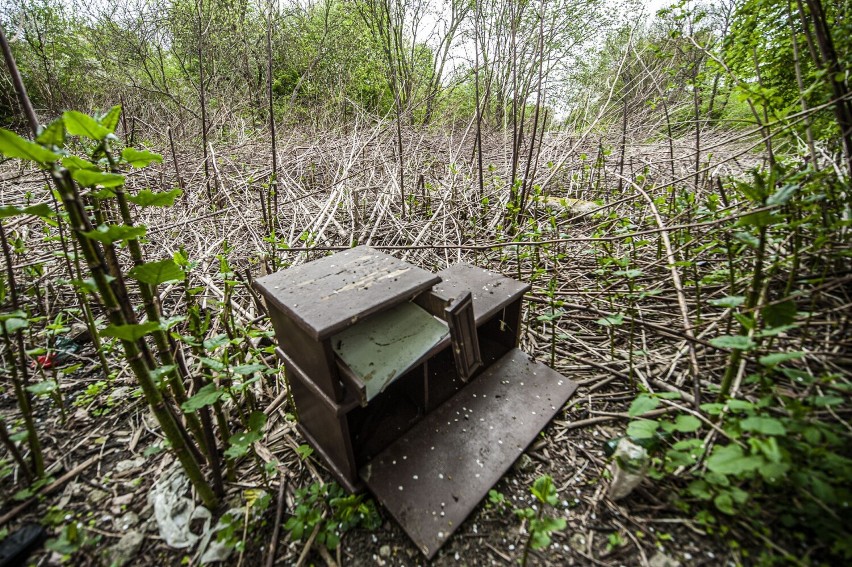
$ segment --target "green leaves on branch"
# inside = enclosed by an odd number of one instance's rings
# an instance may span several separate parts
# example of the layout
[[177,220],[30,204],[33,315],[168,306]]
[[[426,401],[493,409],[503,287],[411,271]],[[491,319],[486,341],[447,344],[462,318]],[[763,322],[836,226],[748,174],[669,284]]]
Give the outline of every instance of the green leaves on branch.
[[69,156],[62,158],[62,165],[67,169],[73,173],[76,170],[80,169],[98,172],[101,170],[93,163],[76,156]]
[[181,281],[185,279],[185,272],[171,259],[164,259],[164,260],[153,262],[148,262],[135,267],[129,271],[130,276],[141,282],[151,285],[157,285],[172,281]]
[[63,148],[65,144],[66,134],[64,123],[61,118],[56,120],[55,120],[45,127],[42,128],[35,140],[35,142],[44,146],[54,146],[58,148]]
[[226,392],[217,388],[216,384],[211,382],[203,387],[185,402],[181,405],[181,409],[186,413],[190,413],[198,410],[204,407],[215,404]]
[[8,158],[17,158],[35,162],[44,167],[57,161],[60,156],[36,143],[31,142],[22,138],[13,132],[0,127],[0,153]]
[[628,411],[628,415],[631,417],[642,415],[657,408],[661,402],[660,398],[653,397],[646,394],[642,394],[633,401]]
[[123,185],[125,180],[124,176],[120,174],[102,172],[98,170],[84,169],[76,169],[71,172],[72,177],[81,187],[90,187],[99,186],[107,188],[118,187]]
[[63,113],[63,118],[67,132],[70,134],[87,138],[97,141],[102,141],[115,130],[111,130],[98,122],[93,118],[83,113],[74,110]]
[[12,334],[27,327],[29,323],[26,313],[20,310],[17,310],[10,313],[5,313],[0,316],[0,331],[11,335]]
[[709,341],[714,347],[722,349],[736,349],[746,351],[752,349],[755,345],[752,339],[746,336],[738,335],[728,335],[724,336],[716,337]]
[[34,205],[23,208],[21,208],[14,206],[4,206],[0,207],[0,219],[21,215],[33,215],[45,218],[49,218],[54,214],[54,210],[46,203],[41,203],[43,204]]
[[163,160],[162,155],[147,151],[141,151],[130,147],[123,149],[121,156],[123,161],[136,168],[143,168],[154,162],[158,163],[162,163]]
[[121,105],[114,105],[99,121],[100,125],[109,131],[109,133],[114,133],[118,125],[122,109]]
[[718,474],[739,476],[757,469],[763,462],[762,458],[755,456],[746,455],[742,447],[737,444],[733,443],[725,446],[716,446],[706,463],[709,470]]
[[267,416],[262,412],[255,411],[249,417],[248,429],[244,431],[231,436],[229,440],[229,447],[225,452],[225,456],[233,459],[245,455],[251,445],[262,438],[263,434],[263,429],[267,420]]
[[127,199],[138,206],[145,207],[151,206],[164,207],[172,206],[176,198],[182,194],[182,190],[177,188],[170,191],[160,192],[155,192],[148,189],[142,189],[136,196],[128,195]]
[[101,331],[102,336],[110,337],[132,342],[136,341],[153,332],[160,330],[160,324],[156,322],[147,322],[138,324],[117,325],[111,324]]

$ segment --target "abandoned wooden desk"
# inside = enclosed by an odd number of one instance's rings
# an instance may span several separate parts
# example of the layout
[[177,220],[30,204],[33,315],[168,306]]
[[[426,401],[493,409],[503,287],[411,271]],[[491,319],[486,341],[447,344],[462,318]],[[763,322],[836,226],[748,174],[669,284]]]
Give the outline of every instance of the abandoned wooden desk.
[[517,349],[521,320],[521,300],[529,285],[473,266],[458,264],[434,274],[363,246],[257,279],[255,286],[266,298],[297,412],[299,430],[327,464],[334,477],[352,492],[365,484],[399,522],[428,558],[437,551],[575,390],[575,384]]

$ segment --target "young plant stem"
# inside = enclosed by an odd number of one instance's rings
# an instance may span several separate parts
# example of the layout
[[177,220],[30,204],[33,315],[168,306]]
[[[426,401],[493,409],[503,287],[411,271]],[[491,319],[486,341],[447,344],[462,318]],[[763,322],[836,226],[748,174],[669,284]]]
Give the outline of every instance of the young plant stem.
[[21,454],[14,442],[11,439],[6,426],[4,419],[0,418],[0,441],[5,446],[9,453],[20,468],[24,476],[29,480],[33,480],[33,474],[28,464]]
[[203,40],[205,33],[203,26],[203,0],[197,0],[198,29],[197,48],[197,52],[199,72],[199,98],[201,110],[201,124],[206,192],[210,204],[215,207],[210,184],[210,178],[208,148],[208,131],[207,114],[206,93],[203,54]]
[[[766,244],[766,239],[767,227],[760,227],[759,240],[753,268],[752,280],[749,293],[744,306],[747,311],[757,312],[755,311],[761,292],[763,281],[763,267]],[[742,349],[733,349],[727,363],[726,371],[721,384],[718,396],[718,401],[724,401],[729,396],[734,379],[738,372],[743,353]],[[741,327],[742,331],[746,331],[745,327]]]
[[[172,158],[174,168],[178,186],[183,193],[184,201],[187,197],[186,194],[185,185],[182,177],[180,171],[178,159],[176,153],[173,134],[171,126],[170,124],[167,128],[167,132]],[[121,116],[125,116],[123,112]]]
[[[19,359],[16,364],[14,356],[16,351],[9,336],[4,322],[0,322],[2,329],[11,376],[19,408],[27,430],[27,441],[31,451],[33,462],[33,471],[37,477],[42,477],[44,473],[44,462],[40,443],[35,426],[32,413],[32,402],[30,394],[26,389],[29,385],[26,354],[22,330],[18,329],[15,333],[15,340]],[[7,278],[12,307],[14,311],[20,310],[20,304],[17,292],[17,285],[13,268],[12,255],[7,238],[4,225],[0,221],[0,241],[6,266]]]
[[[216,508],[217,500],[205,478],[195,454],[198,450],[191,445],[185,431],[168,406],[150,373],[153,368],[139,345],[145,342],[121,339],[121,343],[125,352],[126,359],[138,381],[150,406],[186,473],[205,505],[210,508]],[[92,229],[85,212],[76,187],[67,169],[54,167],[51,174],[65,208],[69,214],[69,221],[95,283],[111,324],[121,327],[130,323],[121,307],[110,283],[103,254],[84,233]]]
[[12,342],[4,326],[2,326],[2,333],[7,355],[7,361],[17,402],[27,433],[27,442],[29,446],[33,463],[32,470],[37,478],[41,478],[44,474],[44,464],[40,441],[35,427],[29,393],[26,389],[26,384],[20,378],[17,371],[19,362],[15,360]]
[[[272,205],[271,215],[267,218],[264,210],[264,216],[269,236],[273,236],[276,229],[278,208],[277,173],[278,172],[277,155],[276,130],[272,88],[273,84],[273,59],[271,35],[272,31],[272,18],[273,4],[270,0],[268,9],[266,37],[267,57],[267,92],[269,121],[271,140],[271,163],[272,169],[269,181],[269,188]],[[273,240],[271,244],[271,262],[273,271],[277,269],[277,255],[276,244]]]

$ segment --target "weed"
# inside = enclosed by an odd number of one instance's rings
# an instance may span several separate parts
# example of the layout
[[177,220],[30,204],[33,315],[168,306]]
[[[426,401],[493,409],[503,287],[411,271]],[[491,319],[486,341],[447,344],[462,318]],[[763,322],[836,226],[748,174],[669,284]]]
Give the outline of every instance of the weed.
[[377,530],[381,520],[372,500],[365,500],[363,495],[347,495],[341,486],[335,483],[326,484],[314,483],[307,487],[296,491],[296,507],[294,513],[287,521],[284,526],[293,540],[305,540],[316,531],[315,541],[329,549],[336,549],[343,534],[356,527],[363,527],[369,530]]
[[513,511],[519,518],[528,523],[527,530],[529,534],[521,561],[523,567],[527,564],[529,549],[537,550],[543,549],[549,546],[551,542],[551,535],[566,528],[566,519],[543,514],[546,506],[555,507],[558,501],[558,495],[553,483],[553,478],[545,474],[535,480],[531,488],[531,492],[538,501],[538,506],[523,508],[517,508]]

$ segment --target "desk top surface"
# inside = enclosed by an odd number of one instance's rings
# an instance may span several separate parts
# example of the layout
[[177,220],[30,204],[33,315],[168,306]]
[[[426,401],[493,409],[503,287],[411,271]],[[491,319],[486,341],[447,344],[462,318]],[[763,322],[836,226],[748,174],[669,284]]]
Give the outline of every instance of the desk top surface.
[[318,340],[322,340],[356,323],[365,317],[409,299],[439,282],[441,277],[366,246],[359,247],[348,250],[275,273],[256,280],[255,286],[267,300],[291,317],[310,335]]

